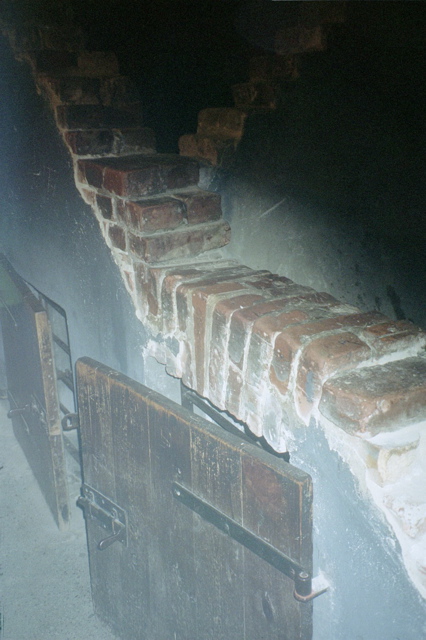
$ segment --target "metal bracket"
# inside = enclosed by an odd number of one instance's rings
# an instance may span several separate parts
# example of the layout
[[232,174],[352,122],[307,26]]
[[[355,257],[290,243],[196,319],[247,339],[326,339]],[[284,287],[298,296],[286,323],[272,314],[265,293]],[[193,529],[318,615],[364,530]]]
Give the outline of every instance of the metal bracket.
[[96,519],[101,526],[111,534],[99,542],[97,546],[100,551],[104,550],[115,542],[120,542],[127,547],[127,515],[125,510],[108,498],[88,485],[84,483],[81,488],[81,495],[77,499],[77,506],[83,510],[86,518]]
[[177,499],[199,515],[274,567],[294,581],[295,585],[294,597],[301,602],[307,602],[327,591],[325,586],[317,591],[312,589],[312,574],[295,561],[284,554],[267,542],[248,530],[177,482],[172,482],[172,493]]
[[69,431],[74,430],[79,428],[79,415],[76,413],[71,413],[69,412],[64,415],[61,421],[62,430],[65,431]]

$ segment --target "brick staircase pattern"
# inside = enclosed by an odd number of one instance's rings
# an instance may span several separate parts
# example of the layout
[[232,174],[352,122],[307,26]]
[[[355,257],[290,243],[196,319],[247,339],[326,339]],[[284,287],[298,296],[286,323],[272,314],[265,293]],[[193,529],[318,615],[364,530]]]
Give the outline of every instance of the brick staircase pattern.
[[[223,216],[220,194],[206,189],[205,167],[195,156],[156,153],[154,132],[144,126],[138,96],[129,78],[120,75],[116,57],[111,52],[86,52],[82,34],[69,28],[44,30],[34,26],[23,35],[10,28],[3,28],[18,58],[30,63],[37,89],[50,103],[58,128],[74,162],[76,186],[95,215],[134,304],[136,315],[152,335],[146,350],[166,367],[167,372],[242,422],[258,437],[263,437],[279,452],[290,448],[297,425],[308,425],[313,421],[331,425],[348,435],[365,440],[384,437],[385,447],[376,446],[376,472],[382,485],[390,478],[392,456],[402,457],[411,449],[404,438],[391,445],[388,436],[426,420],[426,333],[408,321],[393,321],[376,311],[365,313],[330,296],[264,270],[257,271],[222,257],[220,249],[230,241],[230,228]],[[235,142],[241,133],[246,113],[237,109],[225,111],[208,110],[200,115],[199,129],[206,138],[219,138],[219,130]],[[404,509],[393,513],[402,529],[407,526]],[[426,573],[426,560],[422,558],[415,571]],[[417,535],[422,535],[425,523],[419,523]],[[421,585],[426,595],[426,584],[423,576]]]

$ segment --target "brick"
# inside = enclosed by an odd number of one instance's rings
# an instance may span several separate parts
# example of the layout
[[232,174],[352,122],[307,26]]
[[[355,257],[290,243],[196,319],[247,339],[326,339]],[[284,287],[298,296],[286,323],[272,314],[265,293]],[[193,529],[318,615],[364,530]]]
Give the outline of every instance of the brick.
[[[335,299],[327,294],[309,294],[303,295],[303,290],[290,281],[290,285],[285,283],[284,289],[279,289],[276,297],[271,296],[272,299],[260,305],[256,305],[249,309],[238,311],[233,315],[231,324],[230,357],[234,364],[241,364],[244,348],[253,323],[262,316],[276,312],[283,312],[293,310],[299,307],[305,308],[311,311],[310,317],[312,317],[312,309],[316,310],[320,317],[324,317],[332,306],[338,303]],[[269,289],[261,288],[264,294]]]
[[[162,193],[173,186],[185,187],[197,184],[199,173],[199,165],[195,161],[177,156],[165,154],[143,155],[142,154],[95,160],[79,160],[79,168],[82,179],[95,188],[103,189],[124,198],[135,198]],[[99,176],[103,177],[99,181]]]
[[244,286],[237,282],[228,282],[217,282],[207,287],[197,288],[192,295],[192,309],[190,309],[193,321],[195,363],[197,387],[196,388],[201,395],[205,395],[205,380],[209,365],[209,360],[211,336],[211,313],[218,298],[223,297],[227,298],[239,291],[243,290]]
[[243,133],[245,120],[247,116],[245,112],[238,109],[230,108],[208,108],[199,112],[197,133],[212,137],[230,139],[240,139]]
[[97,209],[99,213],[103,218],[108,220],[112,220],[114,210],[113,206],[113,202],[111,198],[104,196],[97,195],[95,200]]
[[345,332],[336,334],[321,336],[309,343],[303,351],[300,357],[296,379],[295,398],[296,409],[299,416],[308,424],[313,409],[319,401],[322,390],[322,385],[326,378],[348,369],[354,369],[361,363],[367,361],[371,354],[371,349],[352,332]]
[[187,134],[180,137],[178,142],[180,155],[199,159],[207,162],[214,166],[225,166],[234,156],[238,141],[233,137],[228,139],[218,138],[201,134]]
[[172,231],[145,236],[139,236],[129,233],[130,249],[135,256],[149,263],[197,256],[204,252],[222,247],[230,241],[230,226],[226,223],[221,221],[217,223],[206,224],[201,227],[181,228]]
[[247,293],[219,301],[216,306],[212,315],[210,352],[209,363],[209,395],[214,403],[220,406],[225,406],[228,368],[228,353],[229,329],[230,322],[232,315],[237,309],[240,310],[260,302],[265,299],[259,294]]
[[267,111],[276,109],[277,104],[276,90],[274,84],[263,81],[259,82],[255,81],[249,81],[251,82],[240,83],[232,86],[232,92],[235,105],[238,109],[259,110]]
[[72,104],[70,105],[58,105],[56,108],[56,117],[58,126],[69,131],[78,130],[131,128],[141,126],[142,122],[142,117],[141,113],[136,113],[123,109],[117,109],[113,107],[89,104],[78,105]]
[[399,321],[389,321],[386,317],[385,321],[365,328],[360,335],[371,347],[377,357],[389,355],[405,350],[411,350],[415,352],[422,348],[426,345],[426,332],[421,329],[410,322],[405,320]]
[[106,106],[121,107],[132,104],[140,104],[140,98],[139,93],[134,83],[129,77],[120,75],[113,77],[104,77],[100,78],[100,87],[99,91],[101,104]]
[[108,228],[108,236],[112,247],[124,251],[126,250],[126,235],[124,229],[114,224],[110,224]]
[[179,193],[172,194],[185,205],[186,217],[189,224],[195,224],[204,222],[213,221],[220,219],[222,215],[221,202],[221,195],[214,193],[198,189],[191,192]]
[[296,326],[289,327],[282,331],[276,338],[274,346],[274,353],[271,365],[271,380],[281,392],[286,391],[289,380],[290,372],[293,361],[296,354],[301,347],[311,339],[325,332],[341,332],[345,329],[352,328],[361,328],[377,322],[381,318],[385,319],[385,317],[375,312],[361,314],[356,314],[341,316],[331,316],[327,313],[323,313],[323,317],[310,318],[309,322]]
[[[250,268],[240,265],[236,265],[229,268],[219,269],[200,277],[190,278],[189,282],[181,283],[175,288],[174,293],[176,299],[176,303],[179,327],[182,332],[186,332],[186,320],[191,312],[192,304],[192,296],[195,291],[204,287],[214,286],[215,284],[226,282],[235,285],[238,278],[249,273],[253,273]],[[244,289],[243,285],[239,284],[237,285],[240,289]],[[170,287],[170,281],[168,284]]]
[[141,153],[154,154],[156,147],[156,140],[154,131],[150,128],[146,127],[137,127],[135,128],[128,128],[114,129],[114,153],[118,154],[127,153]]
[[184,205],[174,198],[160,197],[136,201],[124,200],[119,200],[117,209],[118,214],[129,228],[136,231],[143,232],[150,232],[173,229],[179,226],[184,221]]
[[97,105],[101,104],[100,90],[101,86],[101,82],[99,78],[73,77],[40,76],[37,80],[38,85],[46,92],[51,102],[56,105],[61,104]]
[[392,431],[426,419],[426,359],[421,357],[412,357],[386,364],[363,368],[331,378],[325,383],[319,407],[321,414],[349,433],[373,436],[382,431]]
[[73,154],[84,156],[85,155],[96,155],[109,154],[113,152],[114,139],[114,135],[112,130],[99,129],[101,130],[71,131],[66,131],[64,134],[64,138],[66,143]]

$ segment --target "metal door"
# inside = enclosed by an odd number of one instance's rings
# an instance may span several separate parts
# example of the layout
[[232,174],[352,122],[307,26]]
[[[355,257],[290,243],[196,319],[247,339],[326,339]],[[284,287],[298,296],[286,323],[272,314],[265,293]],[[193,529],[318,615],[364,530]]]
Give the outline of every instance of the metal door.
[[312,568],[312,488],[310,476],[255,446],[209,422],[115,371],[88,358],[82,358],[76,365],[84,482],[79,504],[85,510],[93,601],[96,613],[125,640],[310,640],[312,633],[312,602],[301,602]]
[[65,528],[69,521],[69,508],[65,461],[58,399],[57,395],[51,331],[46,312],[39,301],[7,261],[4,256],[0,255],[0,316],[10,409],[8,416],[12,418],[15,435],[24,452],[59,528]]

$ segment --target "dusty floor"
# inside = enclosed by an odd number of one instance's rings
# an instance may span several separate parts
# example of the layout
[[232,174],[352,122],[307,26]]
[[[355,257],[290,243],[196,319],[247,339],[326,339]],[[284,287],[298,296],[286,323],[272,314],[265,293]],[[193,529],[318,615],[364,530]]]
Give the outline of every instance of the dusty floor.
[[58,531],[24,456],[14,436],[11,421],[6,417],[7,401],[0,401],[0,605],[1,617],[0,640],[111,640],[115,638],[94,615],[91,602],[89,574],[83,515],[75,505],[75,499],[79,492],[79,481],[76,474],[72,472],[70,494],[72,509],[72,520],[70,529],[63,534]]

